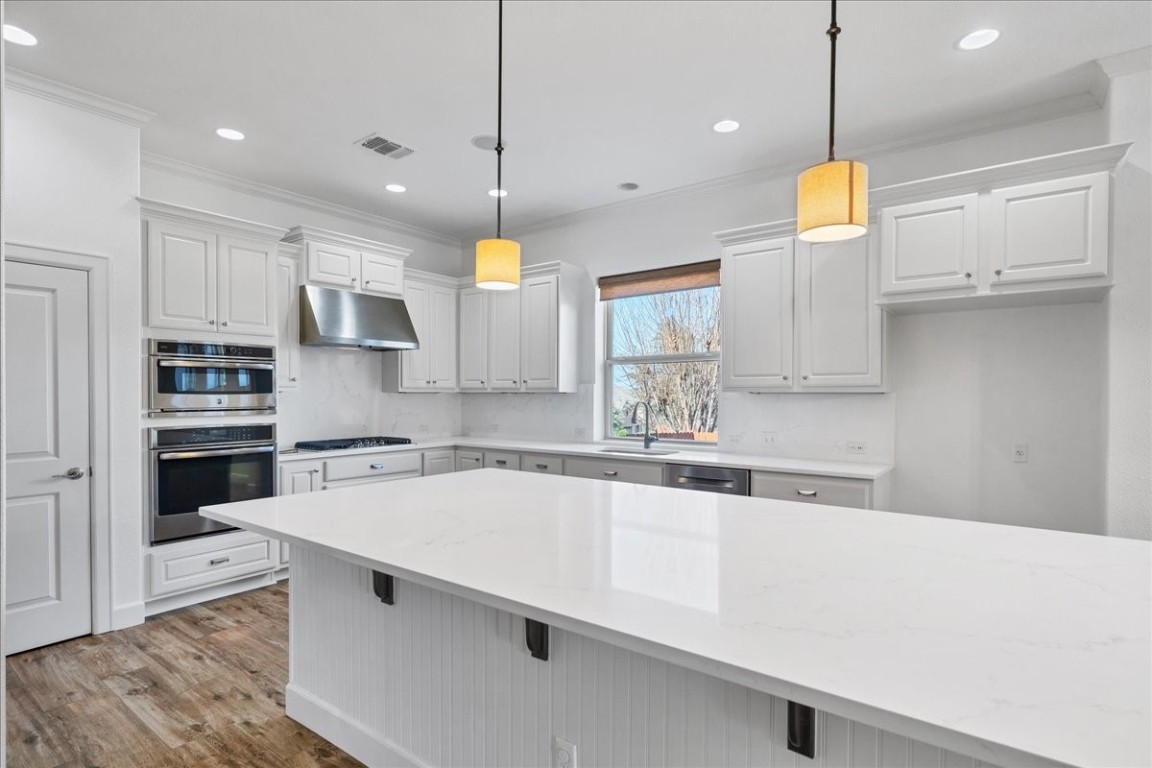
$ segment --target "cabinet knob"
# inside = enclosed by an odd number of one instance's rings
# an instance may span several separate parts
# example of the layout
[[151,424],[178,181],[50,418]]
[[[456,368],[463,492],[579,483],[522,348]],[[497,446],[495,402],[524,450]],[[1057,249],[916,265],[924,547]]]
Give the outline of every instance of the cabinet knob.
[[357,278],[353,278],[355,277],[349,279],[351,284],[355,284],[357,282]]
[[782,378],[782,380],[787,381],[789,380],[789,376],[785,375],[783,375]]
[[209,325],[215,325],[215,320],[213,319],[211,319],[207,321]]
[[1002,274],[1002,269],[996,269],[995,271],[995,275],[997,276],[1001,276]]
[[432,383],[431,381],[427,381],[426,379],[426,385],[428,385]]
[[309,471],[313,474],[315,474],[319,473],[319,469],[312,469]]
[[297,377],[290,377],[289,381],[292,382],[297,382]]
[[970,272],[965,272],[965,275],[964,275],[966,279],[971,279],[972,275],[972,273]]
[[485,381],[484,380],[480,380],[480,385],[485,385]]
[[365,280],[364,283],[365,286],[369,285],[372,282],[369,280]]
[[228,321],[222,321],[221,324],[223,326],[228,326]]
[[807,375],[803,375],[802,378],[802,380],[808,380],[809,376]]

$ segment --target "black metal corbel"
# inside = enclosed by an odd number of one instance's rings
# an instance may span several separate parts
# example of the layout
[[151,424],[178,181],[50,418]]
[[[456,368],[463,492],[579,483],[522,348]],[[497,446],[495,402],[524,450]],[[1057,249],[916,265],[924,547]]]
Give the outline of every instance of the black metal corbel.
[[549,625],[525,617],[525,636],[526,644],[532,657],[544,661],[549,661]]
[[395,588],[393,576],[377,571],[373,570],[373,590],[375,595],[379,598],[381,602],[391,606],[395,604],[394,590]]
[[798,704],[789,700],[788,705],[787,728],[787,749],[810,758],[814,758],[816,749],[816,727],[817,723],[816,710],[812,707]]

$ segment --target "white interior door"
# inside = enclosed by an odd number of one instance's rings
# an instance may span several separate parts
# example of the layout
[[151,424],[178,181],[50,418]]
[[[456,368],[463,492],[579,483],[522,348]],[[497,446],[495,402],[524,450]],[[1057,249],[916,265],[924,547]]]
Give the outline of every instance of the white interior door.
[[7,548],[4,561],[7,588],[5,654],[14,653],[90,633],[92,625],[91,610],[88,275],[81,270],[8,262],[6,283],[7,343],[4,390],[7,402]]

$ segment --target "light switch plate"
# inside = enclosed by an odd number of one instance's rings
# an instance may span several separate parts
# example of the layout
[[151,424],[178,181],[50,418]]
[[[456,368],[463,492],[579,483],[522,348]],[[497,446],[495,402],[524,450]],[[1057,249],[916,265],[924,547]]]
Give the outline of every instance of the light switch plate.
[[1029,447],[1027,443],[1021,443],[1015,445],[1013,449],[1013,459],[1014,463],[1028,463],[1029,459]]

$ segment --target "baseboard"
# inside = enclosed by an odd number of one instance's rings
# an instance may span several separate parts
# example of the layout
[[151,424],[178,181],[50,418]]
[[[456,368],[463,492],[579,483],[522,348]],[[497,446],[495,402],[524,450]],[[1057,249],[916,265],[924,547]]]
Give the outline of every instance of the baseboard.
[[129,604],[117,606],[112,609],[110,630],[118,630],[141,624],[145,621],[145,604],[141,601],[137,601]]
[[372,768],[427,768],[427,764],[420,760],[379,733],[352,719],[333,706],[317,698],[312,694],[289,683],[285,691],[286,711],[287,715]]
[[200,588],[178,594],[150,599],[144,605],[144,612],[148,617],[169,611],[265,587],[275,583],[270,570],[266,572],[223,583]]

